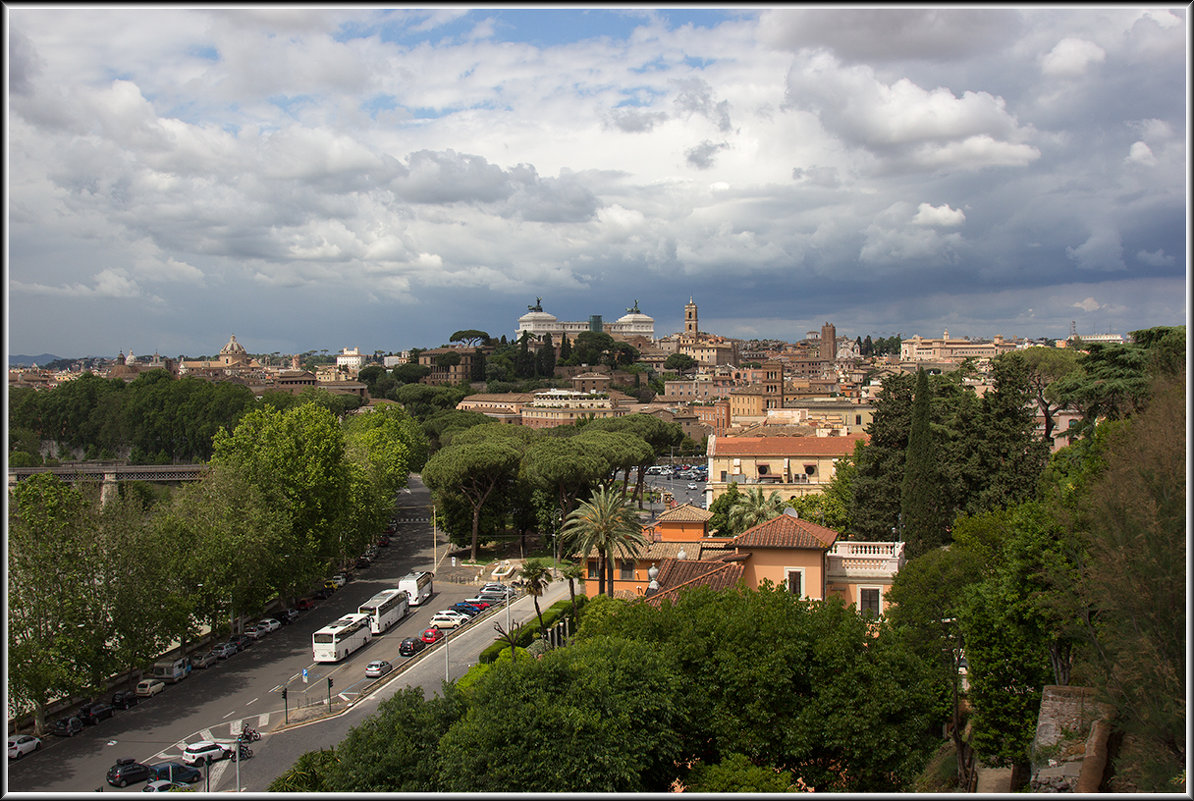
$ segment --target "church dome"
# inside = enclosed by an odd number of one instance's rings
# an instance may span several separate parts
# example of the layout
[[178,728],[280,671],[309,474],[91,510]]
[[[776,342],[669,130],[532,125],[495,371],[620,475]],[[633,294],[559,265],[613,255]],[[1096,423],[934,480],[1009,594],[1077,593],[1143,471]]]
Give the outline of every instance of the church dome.
[[551,323],[559,321],[557,317],[549,313],[541,311],[530,311],[519,318],[519,323]]
[[246,350],[241,344],[236,341],[235,335],[232,335],[228,343],[221,349],[220,355],[241,354],[245,354]]

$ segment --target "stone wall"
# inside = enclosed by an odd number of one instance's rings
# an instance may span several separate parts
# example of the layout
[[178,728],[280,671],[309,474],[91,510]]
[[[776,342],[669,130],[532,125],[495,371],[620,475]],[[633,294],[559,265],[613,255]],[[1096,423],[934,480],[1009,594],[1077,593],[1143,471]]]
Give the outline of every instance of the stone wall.
[[1089,688],[1062,686],[1045,686],[1043,691],[1037,726],[1032,746],[1030,792],[1097,792],[1106,766],[1107,741],[1110,729],[1107,723],[1112,708],[1095,700],[1094,690]]

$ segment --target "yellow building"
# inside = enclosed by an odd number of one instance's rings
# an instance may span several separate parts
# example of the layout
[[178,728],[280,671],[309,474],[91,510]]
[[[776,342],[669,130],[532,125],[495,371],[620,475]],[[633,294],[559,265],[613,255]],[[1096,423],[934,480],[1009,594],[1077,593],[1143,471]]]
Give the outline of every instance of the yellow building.
[[853,434],[842,436],[710,436],[707,449],[708,473],[706,500],[709,504],[726,491],[730,483],[735,482],[743,489],[755,485],[764,485],[768,492],[776,489],[785,500],[823,491],[835,475],[837,460],[852,455],[857,442],[867,442],[867,434]]

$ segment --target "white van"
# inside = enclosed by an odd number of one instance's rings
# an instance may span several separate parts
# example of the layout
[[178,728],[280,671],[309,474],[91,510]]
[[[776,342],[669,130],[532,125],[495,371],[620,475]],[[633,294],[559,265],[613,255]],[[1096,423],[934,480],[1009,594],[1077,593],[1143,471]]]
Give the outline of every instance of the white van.
[[153,678],[169,683],[174,683],[185,678],[189,674],[188,665],[188,661],[184,658],[180,658],[175,660],[155,663],[150,674]]

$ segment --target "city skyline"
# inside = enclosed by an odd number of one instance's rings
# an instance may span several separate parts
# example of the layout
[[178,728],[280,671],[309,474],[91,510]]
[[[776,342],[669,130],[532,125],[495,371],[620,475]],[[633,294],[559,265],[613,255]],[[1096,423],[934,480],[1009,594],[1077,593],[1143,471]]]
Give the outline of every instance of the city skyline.
[[683,330],[683,303],[696,300],[703,330],[734,338],[799,339],[826,320],[857,336],[1054,337],[1111,332],[1185,323],[1187,311],[1186,12],[1184,7],[827,9],[411,9],[43,7],[9,3],[8,352],[77,358],[138,348],[137,354],[211,354],[233,333],[255,353],[432,348],[463,327],[509,337],[521,312],[536,296],[560,320],[616,319],[637,299],[662,335]]

